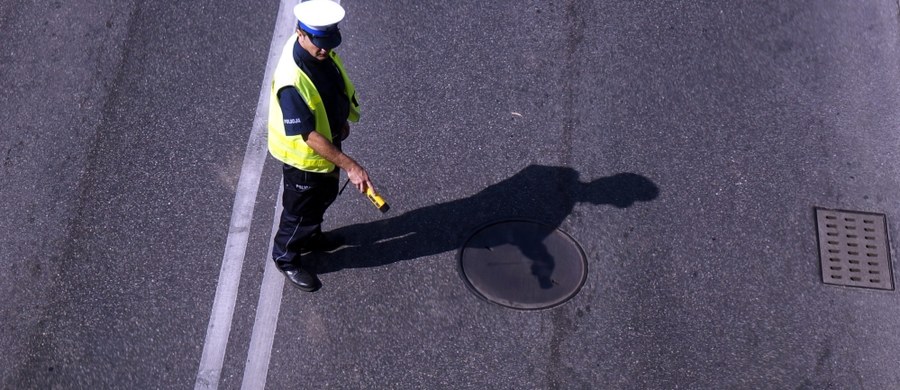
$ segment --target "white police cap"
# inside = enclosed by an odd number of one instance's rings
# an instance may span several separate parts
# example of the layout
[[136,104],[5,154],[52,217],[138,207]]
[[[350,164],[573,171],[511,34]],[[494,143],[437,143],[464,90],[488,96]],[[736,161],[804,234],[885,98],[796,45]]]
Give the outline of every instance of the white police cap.
[[309,0],[302,2],[295,6],[293,10],[296,17],[301,24],[316,31],[323,31],[327,30],[342,20],[345,15],[345,11],[339,3],[331,0]]
[[298,20],[298,28],[306,32],[315,46],[324,49],[331,49],[341,44],[341,34],[336,24],[343,19],[345,12],[338,2],[327,0],[308,0],[300,3],[294,7],[294,13]]

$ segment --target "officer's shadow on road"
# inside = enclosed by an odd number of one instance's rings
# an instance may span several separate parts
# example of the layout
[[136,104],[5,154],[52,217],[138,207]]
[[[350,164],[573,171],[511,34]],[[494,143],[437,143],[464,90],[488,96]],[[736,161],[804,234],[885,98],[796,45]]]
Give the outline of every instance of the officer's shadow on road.
[[576,203],[585,202],[597,205],[610,205],[620,208],[627,208],[637,201],[651,201],[659,195],[659,189],[652,181],[638,174],[622,173],[585,182],[579,181],[579,173],[572,168],[531,165],[509,178],[486,188],[473,196],[417,209],[396,216],[367,223],[338,228],[335,233],[345,238],[348,245],[331,253],[318,254],[314,258],[315,269],[321,274],[348,268],[376,267],[399,261],[414,259],[458,249],[475,229],[487,223],[510,218],[535,220],[554,228],[558,227],[572,211]]

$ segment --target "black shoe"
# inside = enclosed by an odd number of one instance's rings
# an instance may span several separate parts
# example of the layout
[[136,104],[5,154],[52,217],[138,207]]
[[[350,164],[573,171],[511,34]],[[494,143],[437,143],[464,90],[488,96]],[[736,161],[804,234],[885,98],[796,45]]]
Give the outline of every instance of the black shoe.
[[295,287],[307,292],[312,292],[318,290],[321,286],[321,282],[313,272],[302,269],[304,268],[294,267],[288,267],[280,270],[289,281],[293,283]]
[[302,245],[302,252],[329,252],[339,248],[344,245],[344,240],[339,237],[325,234],[320,232],[313,235]]

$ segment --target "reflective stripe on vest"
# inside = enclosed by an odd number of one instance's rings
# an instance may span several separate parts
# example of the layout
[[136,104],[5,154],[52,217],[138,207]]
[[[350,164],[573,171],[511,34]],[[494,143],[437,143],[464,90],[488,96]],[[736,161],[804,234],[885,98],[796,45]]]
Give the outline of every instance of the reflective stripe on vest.
[[[330,172],[334,170],[334,164],[321,156],[308,146],[300,135],[292,136],[286,135],[283,116],[277,94],[280,89],[286,87],[294,87],[307,104],[315,119],[315,131],[325,137],[328,141],[332,141],[332,134],[322,99],[314,85],[307,75],[295,64],[293,57],[293,48],[298,36],[295,33],[285,45],[279,62],[274,72],[269,108],[268,123],[268,148],[273,157],[287,164],[302,170],[314,172]],[[355,89],[352,83],[347,76],[339,56],[332,50],[330,55],[344,81],[346,95],[350,101],[349,121],[357,122],[359,118],[359,107],[354,97]]]

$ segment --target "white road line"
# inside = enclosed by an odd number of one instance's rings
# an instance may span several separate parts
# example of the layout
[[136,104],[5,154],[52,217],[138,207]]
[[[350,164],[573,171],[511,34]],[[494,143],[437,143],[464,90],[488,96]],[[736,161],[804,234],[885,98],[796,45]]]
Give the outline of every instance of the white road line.
[[195,385],[195,389],[214,389],[218,386],[231,327],[238,287],[249,235],[250,227],[261,174],[267,153],[265,132],[271,76],[279,58],[284,42],[291,33],[290,27],[293,23],[287,0],[281,0],[267,62],[265,77],[261,88],[253,125],[245,154],[237,189],[221,268]]
[[[273,261],[267,261],[261,286],[260,293],[247,359],[245,363],[241,388],[250,390],[257,389],[263,389],[265,385],[274,337],[281,305],[284,282],[284,276],[277,270]],[[272,236],[277,232],[282,207],[279,201],[274,218]],[[283,186],[281,184],[278,199],[282,198]],[[270,240],[269,253],[272,253],[273,240]]]

